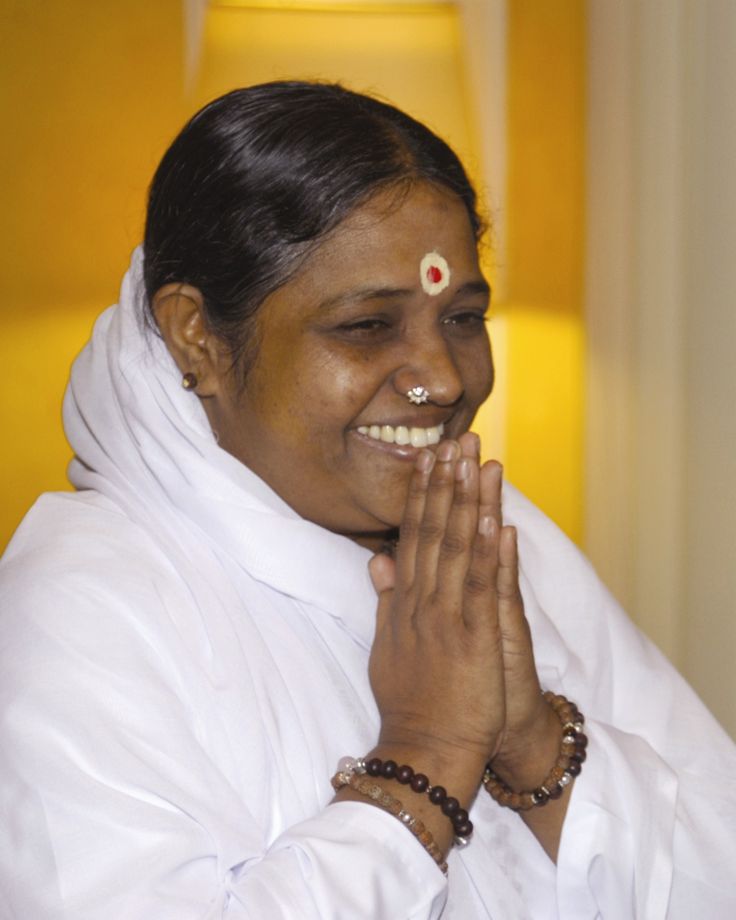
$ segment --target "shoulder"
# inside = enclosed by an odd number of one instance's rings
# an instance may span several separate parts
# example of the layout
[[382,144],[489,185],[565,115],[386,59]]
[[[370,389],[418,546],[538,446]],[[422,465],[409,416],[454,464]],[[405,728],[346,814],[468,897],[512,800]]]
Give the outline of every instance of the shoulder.
[[0,562],[0,594],[6,605],[12,601],[21,601],[31,594],[37,601],[47,592],[55,594],[75,590],[88,594],[98,588],[121,591],[139,589],[171,568],[164,556],[142,527],[131,520],[110,500],[94,491],[75,493],[49,493],[40,497],[21,523]]
[[23,520],[0,562],[0,657],[8,668],[17,660],[25,660],[30,668],[40,668],[51,656],[72,666],[75,656],[139,657],[149,653],[154,639],[165,642],[168,618],[166,611],[185,595],[179,578],[166,557],[140,526],[128,518],[109,500],[94,492],[53,493],[42,496]]

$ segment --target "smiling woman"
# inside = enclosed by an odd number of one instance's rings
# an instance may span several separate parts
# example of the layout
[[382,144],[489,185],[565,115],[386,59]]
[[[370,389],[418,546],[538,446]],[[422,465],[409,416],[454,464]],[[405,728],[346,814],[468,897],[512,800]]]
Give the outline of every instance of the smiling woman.
[[[0,568],[2,622],[0,883],[12,916],[108,918],[471,918],[620,916],[623,903],[638,917],[731,916],[730,847],[736,818],[733,747],[678,675],[626,620],[574,547],[487,462],[469,425],[494,383],[485,320],[490,292],[478,266],[479,221],[473,191],[455,154],[425,127],[392,107],[333,85],[277,82],[232,92],[198,113],[173,143],[153,179],[143,250],[136,251],[117,306],[103,313],[73,371],[64,407],[76,493],[43,496],[19,528]],[[656,680],[660,696],[638,693]]]

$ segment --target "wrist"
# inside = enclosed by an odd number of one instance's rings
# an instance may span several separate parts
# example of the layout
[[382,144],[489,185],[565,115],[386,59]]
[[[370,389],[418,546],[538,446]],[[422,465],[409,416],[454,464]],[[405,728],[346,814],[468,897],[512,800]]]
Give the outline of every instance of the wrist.
[[542,700],[538,715],[530,727],[513,743],[504,746],[499,754],[491,762],[494,773],[513,789],[526,789],[535,787],[541,783],[558,757],[562,735],[561,724],[553,709],[546,701]]

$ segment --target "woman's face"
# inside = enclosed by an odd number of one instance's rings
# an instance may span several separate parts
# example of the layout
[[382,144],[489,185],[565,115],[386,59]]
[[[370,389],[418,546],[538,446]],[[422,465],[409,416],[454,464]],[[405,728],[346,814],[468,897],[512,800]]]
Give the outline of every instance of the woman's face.
[[[351,214],[308,259],[291,280],[267,298],[259,312],[259,350],[242,392],[230,378],[222,379],[219,395],[205,403],[220,445],[257,473],[301,516],[366,543],[400,523],[410,475],[419,447],[395,442],[404,440],[402,427],[419,442],[436,440],[441,425],[444,437],[457,438],[468,426],[492,388],[493,370],[484,316],[488,303],[488,289],[479,268],[475,241],[463,202],[449,192],[420,183],[397,205],[396,193],[382,192]],[[422,284],[419,265],[428,253],[438,253],[450,267],[450,286]],[[417,406],[406,395],[415,385],[427,388],[431,400]]]

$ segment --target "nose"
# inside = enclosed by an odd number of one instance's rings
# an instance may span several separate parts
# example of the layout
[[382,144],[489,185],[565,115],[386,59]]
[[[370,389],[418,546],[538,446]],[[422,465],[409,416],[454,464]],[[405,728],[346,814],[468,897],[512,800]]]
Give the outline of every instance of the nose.
[[441,334],[432,335],[424,334],[420,340],[414,339],[406,344],[405,362],[394,374],[393,384],[397,392],[417,404],[427,402],[437,406],[450,407],[460,400],[464,392],[464,383],[462,374],[455,357],[447,343]]

